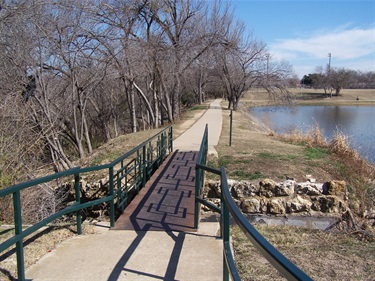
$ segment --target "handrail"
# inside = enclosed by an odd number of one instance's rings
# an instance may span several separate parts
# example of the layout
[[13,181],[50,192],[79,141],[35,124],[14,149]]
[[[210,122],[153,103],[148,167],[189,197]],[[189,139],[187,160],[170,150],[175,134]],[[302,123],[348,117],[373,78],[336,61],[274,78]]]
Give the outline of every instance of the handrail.
[[[304,280],[308,281],[312,279],[305,273],[290,261],[276,249],[255,229],[238,208],[233,199],[229,190],[225,168],[221,166],[220,170],[215,169],[205,166],[207,150],[206,151],[207,143],[208,129],[206,124],[204,135],[196,164],[196,191],[195,228],[198,228],[199,214],[199,204],[203,202],[206,206],[211,207],[207,202],[201,198],[201,190],[203,185],[204,173],[206,171],[219,175],[221,179],[221,212],[220,210],[221,233],[223,241],[223,256],[224,260],[223,269],[223,281],[229,281],[229,273],[232,280],[237,281],[241,280],[240,276],[236,267],[230,241],[230,213],[234,220],[252,243],[269,262],[274,267],[285,277],[289,280]],[[212,206],[212,210],[217,211],[216,207]]]
[[[199,200],[203,186],[204,182],[204,170],[202,169],[196,168],[195,183],[195,192],[196,196],[195,205],[194,226],[195,230],[196,229],[198,228],[199,218],[200,201]],[[197,159],[197,165],[206,165],[207,156],[208,148],[208,124],[206,124],[200,147],[200,148]]]
[[[225,169],[224,167],[221,167],[221,183],[222,205],[224,208],[222,215],[224,218],[224,243],[229,244],[230,223],[229,222],[229,211],[234,220],[252,243],[269,262],[285,277],[289,280],[312,280],[309,276],[296,266],[290,261],[267,241],[251,224],[243,215],[241,211],[238,208],[233,199],[229,190]],[[231,250],[228,256],[226,254],[226,260],[232,259],[233,255]],[[241,280],[236,278],[232,274],[233,280]]]
[[[104,203],[109,201],[110,219],[110,225],[114,228],[115,218],[115,206],[123,212],[127,201],[129,177],[137,183],[131,183],[131,187],[135,187],[137,193],[140,187],[144,186],[151,175],[173,150],[173,133],[171,125],[161,131],[128,152],[107,164],[83,168],[77,167],[68,170],[14,185],[0,191],[0,198],[7,196],[12,195],[13,199],[13,206],[15,235],[0,244],[0,253],[16,243],[17,269],[18,280],[25,280],[25,275],[23,245],[23,239],[49,223],[67,214],[76,213],[76,219],[77,233],[80,235],[82,231],[80,210]],[[50,182],[54,180],[70,176],[74,176],[74,182],[75,202],[69,206],[60,210],[46,218],[25,229],[22,226],[21,199],[21,191],[31,187]],[[108,184],[108,194],[101,198],[92,201],[81,203],[80,178],[82,174],[101,170],[108,170],[109,179]],[[124,162],[135,154],[134,158],[127,161],[134,166],[130,166]],[[115,172],[118,165],[122,166]]]

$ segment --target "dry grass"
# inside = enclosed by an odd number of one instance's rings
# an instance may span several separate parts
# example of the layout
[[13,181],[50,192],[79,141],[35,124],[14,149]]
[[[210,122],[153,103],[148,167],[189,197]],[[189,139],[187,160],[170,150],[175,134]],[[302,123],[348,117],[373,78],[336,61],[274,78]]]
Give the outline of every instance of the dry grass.
[[[228,111],[223,110],[223,125],[222,132],[219,144],[216,148],[219,155],[219,160],[211,159],[210,166],[224,166],[226,167],[229,178],[245,180],[250,178],[254,179],[259,178],[271,178],[275,180],[284,179],[287,177],[292,177],[299,181],[306,181],[306,175],[311,175],[321,182],[327,181],[332,179],[331,175],[325,168],[328,159],[307,157],[306,147],[302,146],[300,143],[296,144],[281,141],[272,133],[264,129],[250,119],[246,106],[243,109],[233,113],[233,123],[232,146],[229,146],[229,125]],[[222,108],[226,108],[225,103]]]
[[351,197],[351,203],[350,205],[357,215],[361,217],[366,217],[367,210],[375,209],[375,166],[371,164],[360,156],[356,151],[350,148],[347,137],[337,132],[328,146],[332,154],[336,156],[337,165],[333,166],[333,173],[347,181]]
[[[343,89],[341,92],[339,97],[335,96],[329,99],[322,89],[304,89],[294,88],[292,89],[287,89],[290,91],[290,95],[294,98],[294,103],[298,104],[311,105],[375,105],[375,89]],[[240,101],[248,106],[258,106],[271,105],[275,103],[269,99],[269,94],[265,90],[261,89],[254,89],[247,92]],[[359,100],[356,100],[358,96]]]
[[[274,246],[295,264],[315,280],[375,280],[375,241],[369,242],[364,242],[359,240],[355,237],[340,232],[332,233],[315,230],[291,227],[275,227],[260,225],[255,225],[259,232]],[[285,280],[265,259],[254,247],[238,227],[233,227],[231,231],[236,262],[242,280]]]
[[[301,131],[295,130],[287,134],[277,135],[277,139],[294,144],[301,144],[308,148],[315,149],[316,152],[323,151],[327,152],[325,159],[329,158],[329,164],[323,163],[325,170],[329,172],[334,179],[345,180],[349,186],[351,198],[351,202],[350,206],[358,216],[365,217],[367,210],[372,210],[375,206],[375,166],[370,163],[349,146],[348,137],[339,131],[335,132],[332,140],[328,142],[324,137],[320,128],[317,126],[304,134]],[[320,157],[318,154],[315,159]]]
[[348,137],[342,134],[341,132],[337,131],[329,145],[329,147],[332,152],[337,154],[343,157],[350,158],[354,158],[352,159],[357,160],[362,157],[354,150],[350,148],[349,143]]
[[290,142],[296,144],[302,144],[307,147],[327,147],[328,145],[327,141],[318,125],[314,126],[316,127],[309,128],[311,129],[305,133],[304,133],[300,130],[295,129],[288,133],[282,134],[277,136],[278,138],[279,139],[286,142]]

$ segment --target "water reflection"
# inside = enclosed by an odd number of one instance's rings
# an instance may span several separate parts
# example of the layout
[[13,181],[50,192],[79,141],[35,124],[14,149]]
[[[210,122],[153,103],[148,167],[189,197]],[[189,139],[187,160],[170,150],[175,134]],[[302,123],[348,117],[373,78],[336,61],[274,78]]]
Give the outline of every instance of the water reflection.
[[296,129],[306,132],[318,125],[327,139],[331,139],[336,132],[339,131],[348,136],[351,147],[355,149],[364,157],[375,164],[375,106],[298,106],[291,110],[286,107],[265,107],[251,108],[250,111],[257,119],[271,127],[275,131],[279,133],[284,133]]

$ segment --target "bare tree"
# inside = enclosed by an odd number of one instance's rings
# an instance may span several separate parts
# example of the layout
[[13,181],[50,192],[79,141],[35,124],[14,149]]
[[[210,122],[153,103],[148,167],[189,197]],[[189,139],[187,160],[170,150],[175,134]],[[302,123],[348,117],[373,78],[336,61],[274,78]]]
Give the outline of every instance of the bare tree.
[[330,72],[330,76],[329,78],[331,86],[335,89],[335,95],[339,97],[341,89],[348,87],[353,81],[352,82],[353,75],[352,71],[349,70],[344,68],[332,68]]
[[[17,126],[26,126],[18,132],[37,136],[35,151],[45,151],[44,159],[52,161],[56,172],[73,166],[73,160],[84,157],[92,152],[94,146],[122,133],[157,127],[167,118],[170,123],[179,118],[183,100],[188,107],[195,102],[200,103],[205,99],[206,86],[220,76],[220,91],[224,89],[232,107],[237,108],[241,95],[257,81],[261,81],[265,75],[261,68],[265,55],[265,45],[251,37],[247,37],[243,27],[235,22],[229,5],[225,6],[219,1],[208,2],[203,0],[163,0],[159,1],[141,0],[97,0],[93,6],[92,1],[64,0],[37,0],[33,1],[2,1],[0,13],[0,95],[3,102],[9,95],[22,101],[19,105],[23,111],[28,111],[27,122],[20,122]],[[274,84],[279,83],[274,75],[272,79]],[[6,129],[7,135],[12,136],[11,130]]]
[[265,51],[265,44],[255,39],[250,35],[246,38],[245,31],[245,27],[243,23],[237,22],[232,18],[229,18],[226,24],[226,36],[222,39],[222,43],[215,49],[214,53],[216,60],[216,68],[217,74],[220,78],[224,86],[226,92],[226,96],[229,102],[228,107],[237,110],[239,101],[244,92],[250,88],[262,75],[261,69],[259,69],[259,65],[264,57]]
[[210,32],[209,26],[208,7],[204,1],[190,1],[175,0],[171,1],[160,1],[159,5],[148,5],[150,13],[156,24],[155,31],[158,37],[163,44],[161,46],[163,50],[165,60],[158,67],[158,74],[165,97],[168,113],[170,120],[178,119],[180,112],[180,105],[182,90],[182,78],[186,72],[215,42],[215,34]]

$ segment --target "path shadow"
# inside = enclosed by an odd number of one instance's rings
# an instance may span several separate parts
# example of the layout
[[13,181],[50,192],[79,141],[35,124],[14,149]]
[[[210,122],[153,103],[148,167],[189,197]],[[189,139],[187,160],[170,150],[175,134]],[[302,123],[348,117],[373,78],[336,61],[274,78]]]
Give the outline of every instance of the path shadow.
[[[186,233],[182,232],[178,232],[175,234],[172,232],[166,232],[169,236],[174,242],[173,250],[170,255],[167,267],[165,271],[164,275],[158,275],[143,271],[132,269],[126,266],[132,255],[145,237],[147,232],[145,231],[139,231],[137,236],[129,247],[125,252],[116,265],[112,272],[108,278],[108,281],[113,281],[118,280],[123,272],[125,273],[127,272],[154,279],[176,281],[176,276],[178,265],[186,235]],[[146,263],[149,261],[143,260],[139,263]],[[149,224],[146,228],[151,226]]]

